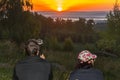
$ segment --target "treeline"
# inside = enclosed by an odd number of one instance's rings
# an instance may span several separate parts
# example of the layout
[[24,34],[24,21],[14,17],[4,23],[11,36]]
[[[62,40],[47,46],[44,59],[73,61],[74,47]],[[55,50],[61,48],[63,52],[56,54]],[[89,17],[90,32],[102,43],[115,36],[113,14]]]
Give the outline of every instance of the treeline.
[[119,38],[120,30],[120,12],[119,7],[117,2],[114,6],[113,12],[112,10],[107,16],[108,21],[107,22],[108,26],[108,30],[105,32],[96,32],[94,28],[95,24],[94,20],[90,19],[91,20],[87,20],[83,18],[79,18],[79,20],[77,21],[72,22],[72,20],[68,19],[69,20],[64,20],[60,18],[53,19],[50,17],[46,17],[42,15],[39,15],[36,11],[36,13],[31,12],[32,8],[32,5],[30,1],[28,0],[5,0],[1,0],[0,3],[0,39],[3,40],[8,40],[18,43],[16,44],[20,44],[26,41],[31,38],[43,38],[47,46],[46,45],[46,49],[52,48],[54,50],[60,49],[61,45],[62,44],[63,44],[62,48],[68,50],[72,50],[74,46],[73,43],[76,43],[78,46],[78,43],[86,46],[85,49],[88,49],[100,51],[104,52],[105,51],[107,52],[119,54],[120,44],[120,36]]
[[40,32],[40,23],[30,11],[32,9],[32,5],[29,0],[1,0],[0,3],[0,39],[5,39],[9,40],[14,41],[18,44],[19,44],[30,38],[38,37]]
[[95,39],[95,34],[96,32],[94,30],[94,24],[95,24],[93,20],[88,20],[88,21],[83,18],[79,18],[79,20],[77,21],[72,22],[72,20],[64,20],[60,18],[56,18],[55,20],[50,17],[47,18],[41,15],[37,15],[36,13],[36,16],[41,23],[41,27],[40,36],[43,38],[50,37],[48,38],[52,37],[56,37],[59,41],[63,41],[67,38],[71,38],[73,40],[71,41],[78,42],[82,42],[80,43],[89,42],[93,42],[97,39]]
[[71,41],[84,43],[89,42],[94,42],[96,40],[94,36],[95,34],[94,28],[94,24],[95,24],[93,20],[88,20],[88,21],[83,18],[79,18],[79,20],[74,22],[71,21],[73,20],[64,20],[60,18],[58,18],[54,20],[52,18],[48,17],[48,18],[43,16],[36,13],[32,13],[31,10],[32,6],[29,1],[23,2],[20,0],[15,0],[17,1],[11,0],[1,0],[0,5],[0,38],[3,39],[8,39],[12,41],[14,41],[20,44],[21,43],[25,41],[30,38],[40,38],[40,37],[44,39],[45,38],[55,37],[59,40],[62,41],[66,40],[64,39],[69,37],[73,40]]
[[21,42],[24,41],[29,38],[37,38],[39,37],[44,38],[48,37],[48,38],[52,37],[56,37],[58,40],[63,41],[65,40],[63,39],[70,37],[73,41],[78,42],[84,43],[87,42],[94,42],[96,40],[95,37],[96,32],[94,30],[94,22],[93,20],[89,20],[87,21],[83,18],[79,18],[79,20],[74,22],[71,21],[73,20],[64,20],[60,18],[58,18],[55,20],[49,17],[48,18],[41,15],[36,14],[38,13],[33,13],[26,11],[27,12],[23,12],[21,16],[16,15],[14,19],[13,17],[12,19],[7,18],[0,20],[1,35],[0,37],[4,39],[4,38],[13,40],[17,42]]

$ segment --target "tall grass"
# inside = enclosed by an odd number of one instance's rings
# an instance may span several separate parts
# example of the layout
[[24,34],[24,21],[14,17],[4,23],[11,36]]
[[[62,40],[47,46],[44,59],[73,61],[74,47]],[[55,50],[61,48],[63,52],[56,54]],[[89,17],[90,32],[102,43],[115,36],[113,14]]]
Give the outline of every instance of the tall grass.
[[120,75],[120,58],[107,57],[103,57],[103,55],[101,58],[100,56],[96,62],[95,67],[99,68],[104,74],[105,80],[119,80],[120,78],[119,73]]
[[[53,80],[68,80],[69,75],[70,73],[74,68],[76,61],[77,53],[79,52],[68,52],[56,51],[52,51],[48,50],[50,51],[46,51],[42,52],[45,54],[47,60],[52,64],[53,72]],[[13,68],[15,64],[18,60],[21,60],[24,56],[24,52],[21,51],[18,46],[13,43],[12,43],[8,41],[4,41],[6,42],[1,41],[0,44],[0,80],[12,80]],[[93,67],[97,68],[103,72],[105,80],[119,80],[120,78],[119,73],[120,75],[120,59],[119,57],[117,58],[112,57],[98,56],[97,60],[96,58],[95,66]]]
[[[76,59],[77,54],[72,52],[47,52],[47,59],[50,61],[58,63],[62,66],[61,67],[63,66],[64,69],[56,69],[55,75],[57,75],[56,77],[58,78],[53,80],[60,80],[59,77],[61,76],[58,74],[62,74],[61,78],[62,78],[61,80],[67,80],[71,71],[73,70],[75,65]],[[120,58],[118,57],[119,58],[110,57],[98,56],[98,58],[96,60],[94,67],[102,71],[104,76],[104,79],[107,80],[119,80],[120,78],[119,73],[120,75]],[[61,72],[63,71],[63,73],[59,73]],[[67,76],[62,76],[65,75]]]

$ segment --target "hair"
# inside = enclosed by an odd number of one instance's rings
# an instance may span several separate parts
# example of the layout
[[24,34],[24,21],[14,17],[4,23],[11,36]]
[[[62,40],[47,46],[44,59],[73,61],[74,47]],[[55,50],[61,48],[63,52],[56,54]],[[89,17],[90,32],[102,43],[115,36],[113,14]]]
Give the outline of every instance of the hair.
[[75,67],[75,69],[80,69],[81,68],[88,69],[94,66],[93,65],[92,63],[88,63],[88,61],[86,62],[82,62],[82,61],[78,59],[77,63]]
[[[32,40],[28,40],[25,45],[25,51],[27,56],[32,56],[41,55],[39,49],[40,51],[40,46],[38,44],[34,39],[30,39]],[[32,44],[32,45],[31,46],[31,44]],[[39,52],[39,53],[38,54],[38,52]]]

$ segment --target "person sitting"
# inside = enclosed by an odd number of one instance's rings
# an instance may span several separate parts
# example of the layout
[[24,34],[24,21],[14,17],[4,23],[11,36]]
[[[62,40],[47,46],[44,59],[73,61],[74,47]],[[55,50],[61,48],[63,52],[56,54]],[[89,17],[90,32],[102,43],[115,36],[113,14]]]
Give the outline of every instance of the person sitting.
[[103,74],[100,70],[96,69],[92,66],[94,66],[95,59],[97,58],[97,55],[93,54],[89,51],[88,50],[85,50],[81,51],[78,55],[77,60],[78,58],[77,64],[75,68],[75,70],[70,73],[69,80],[105,80],[103,78]]
[[25,49],[26,53],[26,57],[27,56],[24,60],[18,61],[16,65],[15,66],[13,74],[13,80],[52,80],[52,75],[51,64],[45,60],[45,56],[41,53],[40,53],[39,49],[40,51],[40,45],[43,44],[42,40],[38,39],[40,40],[33,39],[31,39],[27,41]]

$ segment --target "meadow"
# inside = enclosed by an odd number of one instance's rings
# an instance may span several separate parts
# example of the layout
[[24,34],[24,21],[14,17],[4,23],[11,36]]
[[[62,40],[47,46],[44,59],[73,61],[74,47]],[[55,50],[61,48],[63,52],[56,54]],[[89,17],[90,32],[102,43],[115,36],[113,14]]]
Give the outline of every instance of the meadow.
[[[80,48],[80,45],[77,45],[76,50],[72,51],[62,51],[46,50],[42,52],[45,54],[47,60],[52,64],[53,72],[53,80],[68,80],[69,75],[70,73],[74,68],[76,61],[76,59],[78,52],[81,50],[77,48]],[[24,50],[20,48],[15,44],[9,41],[0,41],[0,79],[3,80],[12,80],[13,69],[16,62],[24,58],[25,57],[24,54]],[[98,55],[98,59],[97,57],[95,65],[94,67],[97,68],[103,72],[105,80],[119,80],[120,78],[119,73],[120,75],[120,59],[119,57],[115,57],[102,55]],[[76,45],[75,43],[74,45]]]

